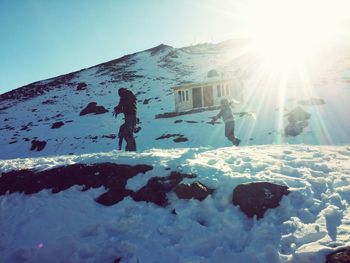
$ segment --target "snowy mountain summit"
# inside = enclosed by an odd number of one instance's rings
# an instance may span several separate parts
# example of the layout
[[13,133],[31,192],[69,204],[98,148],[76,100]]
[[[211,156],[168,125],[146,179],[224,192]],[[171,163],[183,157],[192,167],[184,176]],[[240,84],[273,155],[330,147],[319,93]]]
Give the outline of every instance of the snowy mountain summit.
[[[125,87],[133,91],[138,100],[138,115],[142,129],[136,137],[138,151],[154,148],[213,147],[223,147],[232,145],[223,135],[223,124],[211,125],[208,118],[218,113],[214,110],[205,111],[166,118],[155,118],[175,112],[175,94],[173,87],[188,83],[200,85],[207,82],[213,71],[220,76],[230,76],[240,81],[242,90],[240,104],[235,106],[237,137],[241,139],[241,146],[278,143],[335,144],[345,144],[350,142],[350,126],[347,115],[350,95],[349,84],[350,74],[347,67],[349,63],[342,57],[334,63],[309,72],[308,79],[296,77],[284,80],[285,85],[281,85],[281,79],[271,76],[261,69],[258,56],[248,53],[239,55],[244,43],[232,40],[216,44],[204,44],[182,48],[175,48],[165,45],[129,55],[85,69],[47,80],[39,81],[0,95],[1,141],[1,158],[10,158],[84,153],[115,150],[117,146],[115,138],[122,120],[120,115],[116,120],[112,115],[112,110],[119,100],[117,90],[121,87]],[[214,85],[213,94],[219,93]]]
[[[36,82],[0,95],[1,144],[0,161],[0,261],[14,263],[61,262],[103,262],[142,263],[146,262],[195,263],[227,262],[242,263],[337,263],[349,262],[350,240],[350,123],[348,119],[350,92],[350,61],[344,51],[318,65],[309,64],[301,71],[279,72],[268,70],[259,54],[248,52],[244,41],[231,40],[216,44],[203,44],[181,48],[162,45],[88,68],[50,79]],[[123,123],[122,116],[114,117],[112,112],[119,99],[117,90],[122,87],[130,89],[136,96],[141,130],[136,134],[137,152],[116,151],[118,127]],[[210,122],[211,118],[218,113],[218,104],[225,96],[234,99],[235,132],[241,143],[239,147],[233,146],[224,135],[223,121]]]

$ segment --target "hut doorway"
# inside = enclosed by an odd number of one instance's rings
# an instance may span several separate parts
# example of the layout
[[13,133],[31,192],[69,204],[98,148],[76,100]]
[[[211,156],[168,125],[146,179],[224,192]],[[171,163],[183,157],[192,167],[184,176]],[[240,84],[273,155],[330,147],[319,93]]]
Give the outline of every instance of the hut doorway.
[[202,88],[193,88],[192,93],[193,108],[198,108],[202,107]]
[[213,97],[213,87],[211,86],[205,86],[207,87],[203,87],[203,96],[204,94],[203,98],[204,106],[205,107],[213,106],[214,102]]

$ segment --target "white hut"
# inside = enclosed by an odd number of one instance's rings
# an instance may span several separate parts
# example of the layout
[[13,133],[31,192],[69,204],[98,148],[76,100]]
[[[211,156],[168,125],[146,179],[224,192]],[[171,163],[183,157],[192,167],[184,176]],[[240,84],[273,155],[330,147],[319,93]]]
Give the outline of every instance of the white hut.
[[237,100],[242,103],[243,101],[243,83],[238,79],[226,79],[214,78],[205,82],[197,83],[192,83],[173,87],[175,98],[175,108],[176,112],[186,111],[198,108],[202,108],[216,106],[220,106],[220,101],[224,98]]

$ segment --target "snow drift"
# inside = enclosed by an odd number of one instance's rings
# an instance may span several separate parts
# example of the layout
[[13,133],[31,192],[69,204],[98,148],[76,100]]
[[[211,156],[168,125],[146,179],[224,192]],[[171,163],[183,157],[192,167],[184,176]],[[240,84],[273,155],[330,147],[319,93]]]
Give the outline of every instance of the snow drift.
[[[30,168],[42,171],[65,165],[114,163],[120,165],[146,165],[154,167],[144,174],[140,173],[127,180],[125,188],[135,192],[144,187],[151,178],[166,176],[172,171],[188,174],[196,174],[197,178],[183,178],[182,183],[201,182],[215,191],[202,201],[194,199],[179,199],[173,191],[166,194],[170,205],[162,207],[150,202],[136,202],[129,196],[112,206],[104,206],[93,201],[105,191],[104,187],[96,188],[81,192],[82,186],[74,186],[53,195],[49,189],[30,195],[15,193],[0,196],[0,255],[4,262],[252,262],[325,262],[327,254],[349,245],[350,223],[349,218],[350,186],[350,146],[290,146],[229,147],[217,149],[205,148],[162,150],[154,149],[139,153],[123,153],[115,151],[103,153],[6,160],[0,162],[1,173]],[[232,205],[232,191],[238,184],[263,181],[288,186],[291,193],[283,197],[278,207],[267,210],[262,219],[249,218],[236,206]]]

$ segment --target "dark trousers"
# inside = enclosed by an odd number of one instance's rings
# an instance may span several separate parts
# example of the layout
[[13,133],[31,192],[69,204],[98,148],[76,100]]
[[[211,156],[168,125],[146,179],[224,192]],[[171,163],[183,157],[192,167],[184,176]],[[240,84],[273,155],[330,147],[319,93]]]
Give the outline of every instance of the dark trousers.
[[125,115],[125,139],[127,143],[126,146],[126,151],[136,151],[136,142],[133,135],[136,124],[136,115]]
[[225,135],[230,141],[234,143],[236,140],[234,132],[235,126],[235,122],[233,121],[227,121],[229,122],[225,122]]

